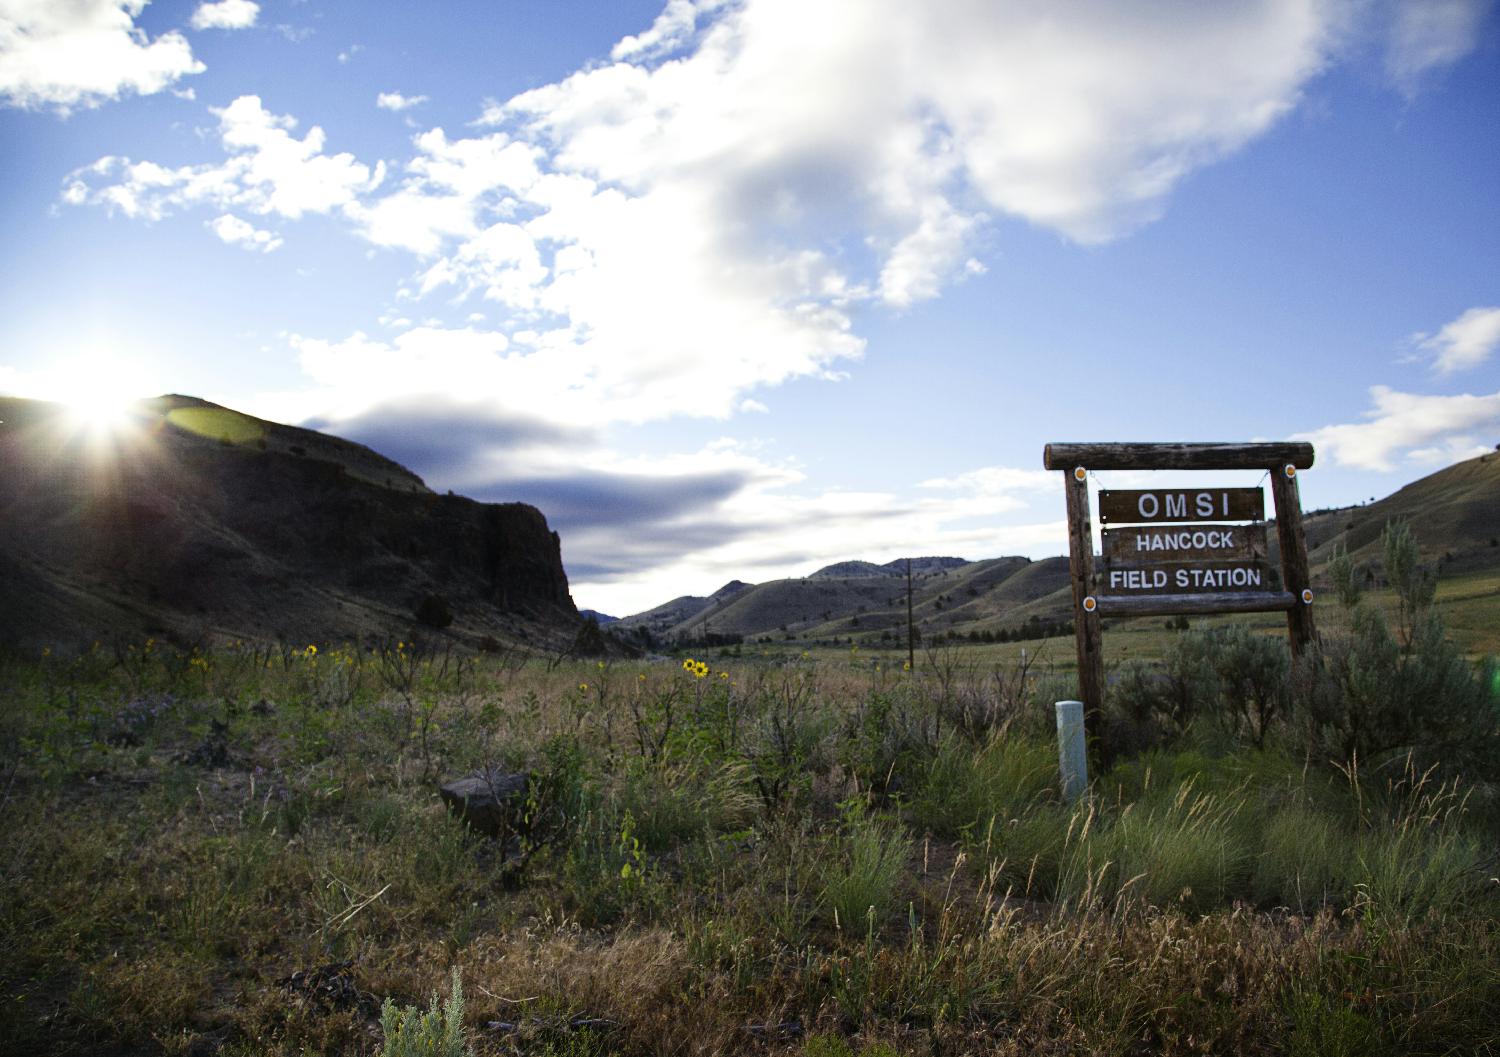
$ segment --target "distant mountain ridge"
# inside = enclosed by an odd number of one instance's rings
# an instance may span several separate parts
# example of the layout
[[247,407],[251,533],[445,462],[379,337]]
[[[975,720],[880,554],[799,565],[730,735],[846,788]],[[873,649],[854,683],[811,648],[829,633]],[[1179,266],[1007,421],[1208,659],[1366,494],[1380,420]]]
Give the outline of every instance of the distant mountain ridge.
[[[653,640],[685,642],[759,638],[877,639],[906,635],[906,558],[881,564],[859,561],[834,563],[806,576],[753,585],[735,581],[710,597],[683,596],[644,612],[622,618],[614,627],[618,633],[643,632]],[[1018,557],[973,561],[952,557],[912,558],[912,618],[924,635],[944,634],[952,630],[1002,632],[1031,623],[1053,624],[1067,618],[1070,604],[1066,558],[1035,560]]]
[[0,397],[0,642],[42,644],[168,635],[186,639],[231,637],[319,642],[439,633],[473,645],[488,640],[554,648],[570,644],[580,624],[560,558],[560,542],[537,509],[520,503],[490,504],[432,492],[414,473],[362,445],[305,429],[268,422],[197,398],[173,395],[137,403],[129,428],[106,440],[78,429],[59,405]]
[[[618,633],[644,633],[662,642],[737,639],[790,639],[863,642],[904,641],[906,622],[905,558],[879,564],[854,559],[827,565],[806,576],[750,585],[736,581],[711,597],[684,596],[651,610],[622,618],[615,626]],[[1425,558],[1449,574],[1500,567],[1500,451],[1448,466],[1371,504],[1305,513],[1304,522],[1315,586],[1320,594],[1328,589],[1323,570],[1336,545],[1346,546],[1357,562],[1372,571],[1378,566],[1381,531],[1392,518],[1408,519]],[[1073,615],[1068,559],[1011,557],[974,561],[952,557],[912,558],[912,621],[922,636],[1007,636],[1064,627]],[[1272,531],[1272,560],[1278,560]]]
[[958,568],[970,563],[967,559],[952,557],[921,557],[908,559],[899,559],[882,564],[877,564],[858,560],[841,562],[826,566],[809,575],[806,579],[839,579],[864,576],[905,576],[909,568],[913,574],[936,572]]

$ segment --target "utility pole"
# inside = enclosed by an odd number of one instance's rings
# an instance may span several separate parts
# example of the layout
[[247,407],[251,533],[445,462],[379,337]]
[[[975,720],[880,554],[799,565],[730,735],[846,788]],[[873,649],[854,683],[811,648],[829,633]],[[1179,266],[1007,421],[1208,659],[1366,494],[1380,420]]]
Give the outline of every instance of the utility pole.
[[913,607],[913,590],[911,561],[909,557],[906,561],[908,636],[908,670],[915,672]]

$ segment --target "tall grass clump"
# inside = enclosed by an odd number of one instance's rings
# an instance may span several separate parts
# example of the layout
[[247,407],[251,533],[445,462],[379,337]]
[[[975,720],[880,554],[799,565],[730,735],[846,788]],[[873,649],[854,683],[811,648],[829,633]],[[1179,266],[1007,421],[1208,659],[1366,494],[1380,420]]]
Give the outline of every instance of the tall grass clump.
[[1055,897],[1077,907],[1117,904],[1122,900],[1158,907],[1178,906],[1198,912],[1222,904],[1244,888],[1251,869],[1253,838],[1242,816],[1243,796],[1202,791],[1191,778],[1174,787],[1165,786],[1153,796],[1126,805],[1114,815],[1099,813],[1092,805],[1074,819],[1061,854]]
[[843,815],[830,857],[824,869],[820,897],[838,926],[845,931],[856,929],[867,920],[880,921],[890,914],[895,905],[903,870],[910,856],[911,841],[904,827],[895,819],[870,812],[859,799],[841,805]]
[[[1481,841],[1465,824],[1469,798],[1458,779],[1437,780],[1435,764],[1420,772],[1412,755],[1408,755],[1402,775],[1389,781],[1364,807],[1365,819],[1349,869],[1349,882],[1357,903],[1367,914],[1419,918],[1451,914],[1489,902],[1493,908],[1497,885],[1491,875],[1497,859],[1493,842]],[[1351,769],[1350,780],[1358,793],[1358,774]]]
[[1256,902],[1270,906],[1282,906],[1306,913],[1325,905],[1340,905],[1347,902],[1350,893],[1348,873],[1351,864],[1357,862],[1357,840],[1338,820],[1303,803],[1283,804],[1271,814],[1262,830],[1250,883],[1250,892]]
[[944,738],[929,762],[922,786],[909,806],[913,821],[938,835],[950,837],[983,832],[996,817],[1003,822],[1023,815],[1035,804],[1055,799],[1058,782],[1057,747],[1039,740],[992,734],[977,750],[973,744],[952,734]]

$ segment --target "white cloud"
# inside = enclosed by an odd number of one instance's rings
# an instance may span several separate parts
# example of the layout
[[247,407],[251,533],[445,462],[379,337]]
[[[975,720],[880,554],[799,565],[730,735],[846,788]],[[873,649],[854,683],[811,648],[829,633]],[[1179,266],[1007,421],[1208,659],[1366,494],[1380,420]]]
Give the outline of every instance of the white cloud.
[[283,243],[282,238],[269,231],[256,228],[247,222],[230,214],[223,214],[208,223],[209,228],[225,243],[240,246],[248,250],[269,253],[280,247]]
[[[255,97],[243,97],[220,115],[227,162],[175,169],[111,158],[74,174],[62,196],[149,218],[198,201],[241,215],[340,213],[370,242],[421,258],[401,296],[489,302],[497,333],[514,332],[494,400],[529,399],[560,421],[636,422],[678,415],[728,416],[755,404],[759,390],[796,378],[837,378],[842,364],[863,354],[857,315],[881,306],[898,309],[939,295],[946,284],[984,270],[974,254],[997,217],[1016,217],[1088,243],[1120,236],[1157,215],[1180,178],[1260,134],[1296,103],[1301,85],[1322,67],[1336,19],[1316,0],[1163,7],[1108,2],[1025,9],[972,0],[929,6],[899,0],[672,0],[649,30],[619,43],[615,60],[487,108],[484,121],[500,131],[452,137],[439,127],[416,136],[398,185],[377,192],[380,175],[346,154],[326,156],[320,128],[297,140],[291,119],[268,114]],[[330,347],[366,339],[320,336]],[[461,392],[463,378],[438,372]],[[427,341],[449,342],[430,326]]]
[[130,338],[112,335],[107,341],[78,341],[76,337],[60,338],[50,355],[37,366],[29,369],[0,366],[0,393],[32,399],[75,404],[81,397],[98,398],[101,403],[139,399],[170,391],[171,373],[157,363],[151,350],[137,347],[124,354],[124,348],[130,344]]
[[405,96],[398,92],[382,92],[377,95],[376,105],[380,108],[398,112],[419,106],[429,101],[429,97],[425,95]]
[[355,209],[359,196],[373,190],[384,178],[383,164],[372,170],[347,153],[324,154],[326,135],[315,125],[301,140],[291,134],[297,120],[268,113],[257,96],[241,96],[225,108],[211,110],[219,119],[220,140],[229,156],[222,163],[166,168],[150,161],[134,162],[125,157],[107,156],[70,174],[64,182],[63,201],[71,205],[96,204],[135,217],[154,220],[186,207],[206,205],[295,219],[309,213],[349,212]]
[[162,91],[185,76],[202,72],[206,66],[194,58],[187,40],[175,30],[151,39],[133,22],[148,0],[0,0],[0,102],[22,108],[51,107],[65,115],[77,106],[94,107],[130,92],[147,95]]
[[1477,366],[1485,362],[1500,345],[1500,307],[1476,307],[1468,310],[1433,335],[1421,334],[1415,335],[1413,340],[1417,350],[1432,356],[1434,371],[1444,374]]
[[1365,413],[1366,422],[1332,425],[1293,438],[1312,442],[1321,454],[1331,454],[1337,463],[1369,470],[1390,471],[1400,462],[1419,464],[1449,463],[1490,451],[1500,436],[1500,392],[1488,395],[1433,396],[1403,393],[1381,385],[1369,389],[1374,407]]
[[616,60],[656,58],[662,56],[682,46],[691,39],[699,17],[724,6],[727,0],[667,0],[666,5],[651,27],[640,34],[625,37],[616,44],[611,52],[611,57]]
[[1167,191],[1187,172],[1260,134],[1297,101],[1300,85],[1319,69],[1334,26],[1325,5],[1287,0],[1194,8],[1100,3],[1020,10],[985,2],[915,5],[895,0],[757,0],[722,14],[692,55],[653,67],[623,63],[592,69],[519,97],[491,114],[519,116],[556,144],[562,167],[641,189],[687,171],[726,180],[726,199],[793,218],[852,199],[870,221],[886,221],[891,246],[920,228],[940,204],[966,215],[948,184],[959,177],[990,206],[1090,242],[1114,237],[1155,216]]
[[352,210],[366,238],[380,246],[406,249],[423,256],[432,255],[459,238],[469,240],[450,261],[435,266],[420,285],[423,292],[448,283],[459,285],[467,293],[501,281],[490,266],[498,232],[482,230],[476,215],[482,207],[497,215],[512,212],[519,205],[516,193],[534,184],[539,176],[536,149],[502,133],[451,141],[440,126],[413,138],[418,154],[406,166],[407,177],[396,192]]
[[1490,0],[1396,0],[1392,13],[1386,60],[1387,72],[1397,87],[1408,95],[1414,94],[1427,74],[1441,67],[1453,64],[1471,52],[1477,43],[1482,22],[1491,5]]
[[316,31],[311,27],[299,26],[283,23],[278,23],[273,28],[276,32],[290,43],[299,44],[310,38]]
[[935,478],[922,481],[919,487],[949,491],[967,491],[981,495],[1006,495],[1018,492],[1032,492],[1058,489],[1058,475],[1051,471],[1000,466],[984,467],[948,478]]
[[339,342],[293,334],[287,337],[312,388],[261,396],[255,406],[280,421],[302,421],[317,417],[335,421],[352,419],[382,404],[425,396],[450,397],[455,394],[469,401],[487,401],[525,408],[533,392],[519,393],[516,402],[506,399],[508,386],[521,384],[525,371],[518,368],[520,356],[506,355],[510,342],[503,333],[466,328],[455,330],[411,325],[398,318],[389,325],[405,328],[389,342],[357,332]]
[[[1164,11],[1108,4],[1032,13],[980,3],[917,6],[897,0],[755,0],[738,6],[670,2],[650,30],[617,46],[615,61],[487,108],[483,121],[541,149],[535,179],[499,187],[490,224],[478,210],[473,234],[463,234],[451,193],[430,180],[412,180],[386,207],[408,219],[400,225],[366,224],[371,238],[437,256],[410,292],[420,297],[448,290],[497,302],[548,336],[544,352],[575,367],[582,387],[608,394],[605,413],[633,419],[681,413],[729,415],[757,388],[798,377],[835,377],[838,362],[862,354],[854,314],[871,301],[898,308],[936,297],[951,280],[984,271],[972,245],[991,215],[1018,216],[1087,243],[1115,237],[1154,217],[1179,178],[1264,131],[1297,102],[1300,85],[1321,68],[1334,20],[1315,4],[1274,0],[1246,7]],[[449,154],[473,140],[441,141]],[[426,209],[434,220],[424,229],[413,220]]]
[[255,25],[260,9],[259,4],[250,0],[214,0],[201,3],[193,13],[190,24],[194,30],[217,29],[233,30],[248,28]]
[[743,484],[709,508],[691,511],[635,541],[606,525],[574,528],[567,533],[565,559],[581,573],[571,576],[573,594],[585,604],[621,615],[643,610],[683,592],[707,594],[734,577],[758,582],[810,573],[832,562],[854,559],[883,562],[917,554],[940,554],[976,560],[1010,554],[1059,554],[1066,546],[1067,528],[1046,499],[1034,507],[1023,501],[1005,503],[968,493],[916,498],[893,491],[808,490],[804,476],[792,466],[769,462],[737,449],[712,448],[665,463],[635,460],[630,468],[649,474],[723,471],[741,475]]

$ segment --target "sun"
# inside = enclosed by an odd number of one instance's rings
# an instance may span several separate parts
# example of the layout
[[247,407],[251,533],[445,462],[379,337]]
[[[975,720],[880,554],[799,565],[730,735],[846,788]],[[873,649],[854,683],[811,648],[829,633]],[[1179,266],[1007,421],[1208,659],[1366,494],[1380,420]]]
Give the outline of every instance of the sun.
[[72,394],[64,402],[67,418],[74,427],[95,436],[111,436],[120,432],[128,426],[133,416],[132,408],[135,398],[113,389],[91,386],[86,389]]
[[72,363],[66,377],[57,379],[60,384],[53,387],[54,398],[63,405],[66,421],[71,431],[84,435],[98,444],[112,443],[134,428],[139,412],[139,381],[117,360],[104,357],[91,357]]

